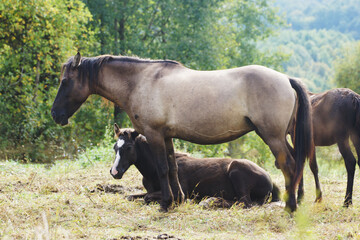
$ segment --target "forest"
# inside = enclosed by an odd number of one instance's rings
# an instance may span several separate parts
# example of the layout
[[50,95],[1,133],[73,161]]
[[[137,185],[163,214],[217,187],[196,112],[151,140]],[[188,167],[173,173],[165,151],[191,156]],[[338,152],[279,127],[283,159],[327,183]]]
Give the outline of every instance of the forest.
[[[315,198],[314,178],[306,161],[303,174],[305,194],[294,213],[284,211],[285,203],[281,201],[247,208],[241,203],[233,205],[229,208],[215,206],[205,198],[205,204],[188,199],[183,204],[175,204],[166,212],[160,212],[158,203],[145,204],[144,199],[128,200],[129,195],[144,193],[142,174],[132,165],[120,180],[108,174],[115,157],[114,122],[122,128],[133,126],[126,113],[112,102],[95,95],[90,96],[64,127],[56,124],[51,115],[51,109],[60,84],[62,64],[78,52],[87,57],[110,54],[151,59],[178,61],[186,67],[198,70],[219,70],[254,64],[262,65],[302,80],[309,91],[316,93],[339,87],[347,87],[360,94],[360,0],[304,0],[300,1],[270,0],[22,0],[0,0],[0,239],[254,239],[359,239],[360,225],[359,217],[360,199],[359,170],[355,174],[352,206],[343,207],[348,172],[337,146],[315,148],[322,191],[322,202]],[[265,143],[254,131],[232,142],[214,145],[199,145],[173,138],[175,150],[197,158],[246,158],[262,167],[281,191],[280,199],[286,201],[285,183],[288,178],[274,165],[274,156]],[[120,161],[118,150],[116,163]]]
[[[302,79],[310,91],[319,92],[338,86],[349,87],[359,92],[358,76],[359,42],[359,16],[355,14],[360,9],[356,1],[332,1],[331,5],[322,1],[302,1],[298,5],[293,2],[257,0],[246,1],[224,0],[199,1],[101,0],[65,1],[53,0],[8,1],[2,0],[0,7],[0,98],[0,146],[2,158],[33,162],[50,161],[63,157],[72,158],[78,153],[101,142],[115,121],[124,128],[132,126],[125,113],[111,103],[93,95],[73,118],[69,126],[61,127],[55,124],[49,113],[59,82],[61,64],[78,51],[84,56],[94,56],[105,54],[136,56],[153,59],[170,59],[178,61],[190,68],[201,70],[223,69],[253,64],[263,65]],[[177,147],[192,152],[199,152],[207,156],[223,155],[242,156],[255,148],[260,162],[264,160],[270,153],[255,135],[244,137],[236,142],[221,145],[207,146],[194,145],[180,140],[174,140]]]

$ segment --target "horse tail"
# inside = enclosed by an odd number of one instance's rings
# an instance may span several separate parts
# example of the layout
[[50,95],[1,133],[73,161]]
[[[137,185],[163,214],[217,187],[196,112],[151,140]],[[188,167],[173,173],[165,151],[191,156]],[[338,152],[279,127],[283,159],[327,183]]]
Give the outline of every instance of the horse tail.
[[305,160],[306,158],[310,158],[313,150],[312,146],[313,138],[312,118],[311,113],[311,105],[307,91],[305,87],[300,80],[289,78],[290,83],[293,89],[296,91],[297,95],[298,106],[296,118],[296,123],[294,134],[295,132],[294,140],[293,144],[295,153],[295,160],[296,164],[294,177],[292,182],[294,190],[302,178]]
[[357,131],[359,135],[360,133],[360,96],[356,94],[354,94],[353,97],[353,103],[355,110],[355,128]]
[[277,185],[273,184],[272,195],[271,202],[276,202],[280,201],[281,195],[280,197],[281,193],[279,187]]

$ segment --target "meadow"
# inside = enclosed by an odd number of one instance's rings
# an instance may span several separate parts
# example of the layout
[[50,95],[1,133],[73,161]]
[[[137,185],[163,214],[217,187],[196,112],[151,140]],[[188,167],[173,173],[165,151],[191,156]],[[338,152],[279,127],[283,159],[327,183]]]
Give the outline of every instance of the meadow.
[[[271,204],[244,209],[236,205],[229,209],[217,208],[205,208],[191,201],[186,202],[172,209],[167,213],[161,213],[157,204],[145,205],[142,200],[132,201],[126,200],[126,195],[144,192],[137,168],[131,167],[121,180],[115,180],[108,173],[113,160],[113,151],[111,146],[99,146],[81,153],[75,160],[60,160],[50,164],[26,164],[8,160],[0,160],[0,239],[360,239],[360,203],[359,174],[356,174],[354,187],[353,206],[346,208],[342,207],[346,185],[346,170],[336,148],[321,148],[318,152],[323,198],[322,203],[314,203],[315,195],[314,181],[308,165],[305,169],[305,196],[304,201],[293,215],[288,214],[279,204]],[[269,159],[264,167],[268,170],[274,182],[284,189],[284,180],[280,170],[275,169],[273,159]]]

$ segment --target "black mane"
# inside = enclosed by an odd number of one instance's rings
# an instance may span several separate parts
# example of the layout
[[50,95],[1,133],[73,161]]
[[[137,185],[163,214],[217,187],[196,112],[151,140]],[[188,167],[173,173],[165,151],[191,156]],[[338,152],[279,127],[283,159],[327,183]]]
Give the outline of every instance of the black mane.
[[[115,61],[118,61],[128,63],[134,63],[138,64],[145,63],[162,63],[168,65],[168,64],[177,65],[181,65],[180,63],[175,61],[169,60],[157,60],[143,59],[136,57],[121,56],[105,55],[94,57],[82,57],[80,64],[78,67],[79,76],[82,82],[86,81],[87,77],[89,80],[89,85],[94,86],[97,82],[99,73],[103,65],[103,64]],[[74,60],[74,57],[70,57],[66,63],[62,65],[61,74],[63,74],[65,70],[67,72],[72,69],[72,64]]]

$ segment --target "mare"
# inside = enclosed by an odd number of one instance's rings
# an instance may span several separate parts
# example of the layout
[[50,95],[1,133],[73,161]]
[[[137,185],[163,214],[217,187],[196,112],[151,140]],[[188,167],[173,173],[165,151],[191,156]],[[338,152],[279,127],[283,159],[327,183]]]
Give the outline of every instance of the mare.
[[[344,160],[347,172],[347,188],[344,202],[344,206],[347,207],[352,204],[352,197],[354,177],[356,166],[356,160],[351,150],[350,143],[351,139],[359,159],[360,153],[360,95],[349,89],[345,88],[336,88],[319,94],[309,93],[312,107],[313,135],[314,138],[313,145],[314,150],[316,146],[329,146],[337,143],[340,152]],[[318,175],[318,167],[315,152],[313,149],[313,153],[310,158],[310,166],[315,178],[317,201],[321,201],[321,190]],[[299,196],[303,195],[303,181],[301,180],[299,187],[299,192],[300,190]],[[358,161],[359,166],[360,166],[360,162]]]
[[[127,113],[136,131],[146,136],[155,160],[157,171],[159,176],[162,195],[160,210],[167,211],[175,199],[180,202],[185,198],[180,186],[172,139],[177,138],[200,144],[218,144],[233,140],[251,131],[255,131],[270,148],[284,176],[287,199],[285,209],[289,211],[295,211],[297,206],[295,192],[301,178],[305,160],[311,153],[312,125],[310,110],[310,102],[305,88],[299,80],[291,78],[279,72],[262,66],[254,65],[231,69],[211,71],[199,71],[190,69],[177,62],[168,60],[146,60],[132,57],[114,56],[107,55],[88,58],[77,53],[62,66],[59,88],[51,110],[51,115],[56,123],[66,125],[68,120],[91,94],[97,94],[115,103]],[[295,116],[297,117],[295,141],[293,147],[288,143],[286,136]]]
[[[180,184],[186,198],[201,200],[205,197],[220,197],[227,201],[225,205],[230,206],[235,202],[243,203],[245,207],[249,207],[255,203],[261,205],[267,202],[271,195],[272,202],[280,201],[280,192],[277,186],[274,185],[268,173],[263,169],[251,161],[244,159],[212,158],[198,159],[189,156],[183,153],[175,153],[175,157],[178,167],[178,175]],[[116,157],[110,173],[115,179],[120,179],[130,166],[134,164],[143,176],[143,185],[148,193],[128,196],[132,199],[143,197],[146,203],[153,201],[160,202],[161,198],[160,186],[153,155],[146,138],[132,129],[120,129],[115,123],[114,127],[115,133],[118,139],[114,146],[115,153]]]

